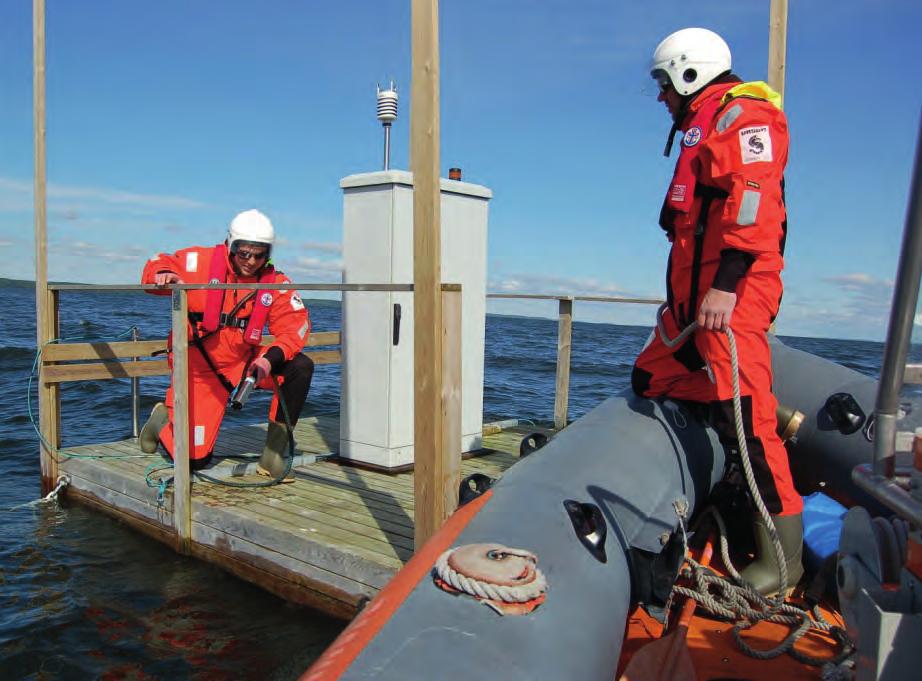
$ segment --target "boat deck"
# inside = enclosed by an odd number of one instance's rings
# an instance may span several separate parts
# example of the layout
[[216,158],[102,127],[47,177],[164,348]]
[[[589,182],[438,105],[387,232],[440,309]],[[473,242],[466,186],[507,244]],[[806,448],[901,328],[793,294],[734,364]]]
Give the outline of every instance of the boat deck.
[[[233,488],[192,478],[192,555],[215,564],[290,601],[311,606],[343,618],[349,618],[391,578],[413,553],[414,484],[412,471],[395,474],[373,471],[337,462],[339,419],[335,414],[300,419],[295,432],[298,454],[294,483],[261,488]],[[159,487],[149,485],[148,478],[170,477],[170,469],[147,475],[150,468],[164,463],[159,455],[143,455],[133,438],[122,441],[65,448],[60,451],[60,473],[70,476],[67,497],[97,508],[170,545],[178,546],[172,523],[172,488],[167,488],[159,502]],[[223,428],[214,452],[219,462],[205,472],[237,482],[266,481],[252,472],[265,438],[265,424]],[[485,453],[462,461],[462,477],[478,472],[496,479],[517,460],[521,439],[540,428],[522,426],[484,436]]]

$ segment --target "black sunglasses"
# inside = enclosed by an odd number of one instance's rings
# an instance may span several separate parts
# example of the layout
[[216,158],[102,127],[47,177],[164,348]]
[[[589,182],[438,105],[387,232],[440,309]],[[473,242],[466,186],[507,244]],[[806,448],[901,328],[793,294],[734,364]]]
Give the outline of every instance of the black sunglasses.
[[264,251],[258,252],[239,249],[233,254],[238,258],[245,261],[254,260],[258,261],[266,259],[268,256],[268,251]]

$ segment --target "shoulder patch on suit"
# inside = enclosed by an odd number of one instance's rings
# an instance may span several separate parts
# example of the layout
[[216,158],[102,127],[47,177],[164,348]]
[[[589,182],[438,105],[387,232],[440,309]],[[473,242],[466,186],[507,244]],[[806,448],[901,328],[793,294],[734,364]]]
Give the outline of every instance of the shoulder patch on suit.
[[702,129],[698,126],[694,126],[685,133],[683,140],[683,146],[690,147],[697,145],[701,139],[702,135]]
[[292,294],[290,301],[292,309],[296,311],[304,310],[304,305],[300,297],[297,293]]
[[772,162],[772,148],[771,139],[767,125],[743,128],[739,132],[739,137],[742,160],[742,164],[748,164],[756,162]]

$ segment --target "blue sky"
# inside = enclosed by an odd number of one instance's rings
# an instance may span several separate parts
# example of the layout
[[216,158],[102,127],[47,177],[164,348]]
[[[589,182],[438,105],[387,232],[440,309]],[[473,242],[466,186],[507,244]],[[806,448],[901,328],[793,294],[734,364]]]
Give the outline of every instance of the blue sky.
[[[295,2],[88,0],[47,0],[49,278],[100,283],[134,283],[146,258],[156,251],[218,242],[235,211],[256,206],[270,215],[284,240],[275,261],[298,281],[339,281],[343,177],[380,168],[382,134],[375,116],[375,84],[395,80],[402,95],[400,117],[394,127],[392,167],[406,168],[408,155],[410,45],[409,0]],[[683,26],[704,26],[720,32],[732,47],[735,72],[752,81],[766,76],[769,2],[757,0],[636,3],[589,0],[469,0],[441,3],[442,167],[462,166],[465,180],[491,187],[488,284],[492,291],[662,297],[667,243],[655,220],[674,163],[660,154],[670,123],[648,80],[648,57],[660,38]],[[790,230],[779,333],[883,339],[906,206],[922,96],[914,77],[922,4],[909,0],[796,0],[790,4],[785,105],[793,135],[787,177]],[[0,277],[33,278],[32,199],[31,2],[0,4],[0,245],[6,252]],[[577,303],[577,320],[649,323],[652,307]],[[554,303],[491,303],[491,311],[553,316]]]

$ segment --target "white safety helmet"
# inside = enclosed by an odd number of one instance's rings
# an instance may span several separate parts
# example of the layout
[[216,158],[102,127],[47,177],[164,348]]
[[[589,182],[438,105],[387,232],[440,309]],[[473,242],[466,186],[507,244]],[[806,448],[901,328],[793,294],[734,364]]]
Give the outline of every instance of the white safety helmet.
[[238,244],[243,243],[262,244],[267,246],[270,252],[274,242],[274,228],[268,217],[256,209],[250,209],[237,214],[230,223],[226,243],[231,253],[236,252]]
[[673,33],[667,37],[657,46],[652,57],[651,74],[656,79],[669,78],[672,86],[680,95],[687,96],[695,93],[717,77],[731,69],[731,54],[728,45],[718,34],[704,28],[686,28]]

